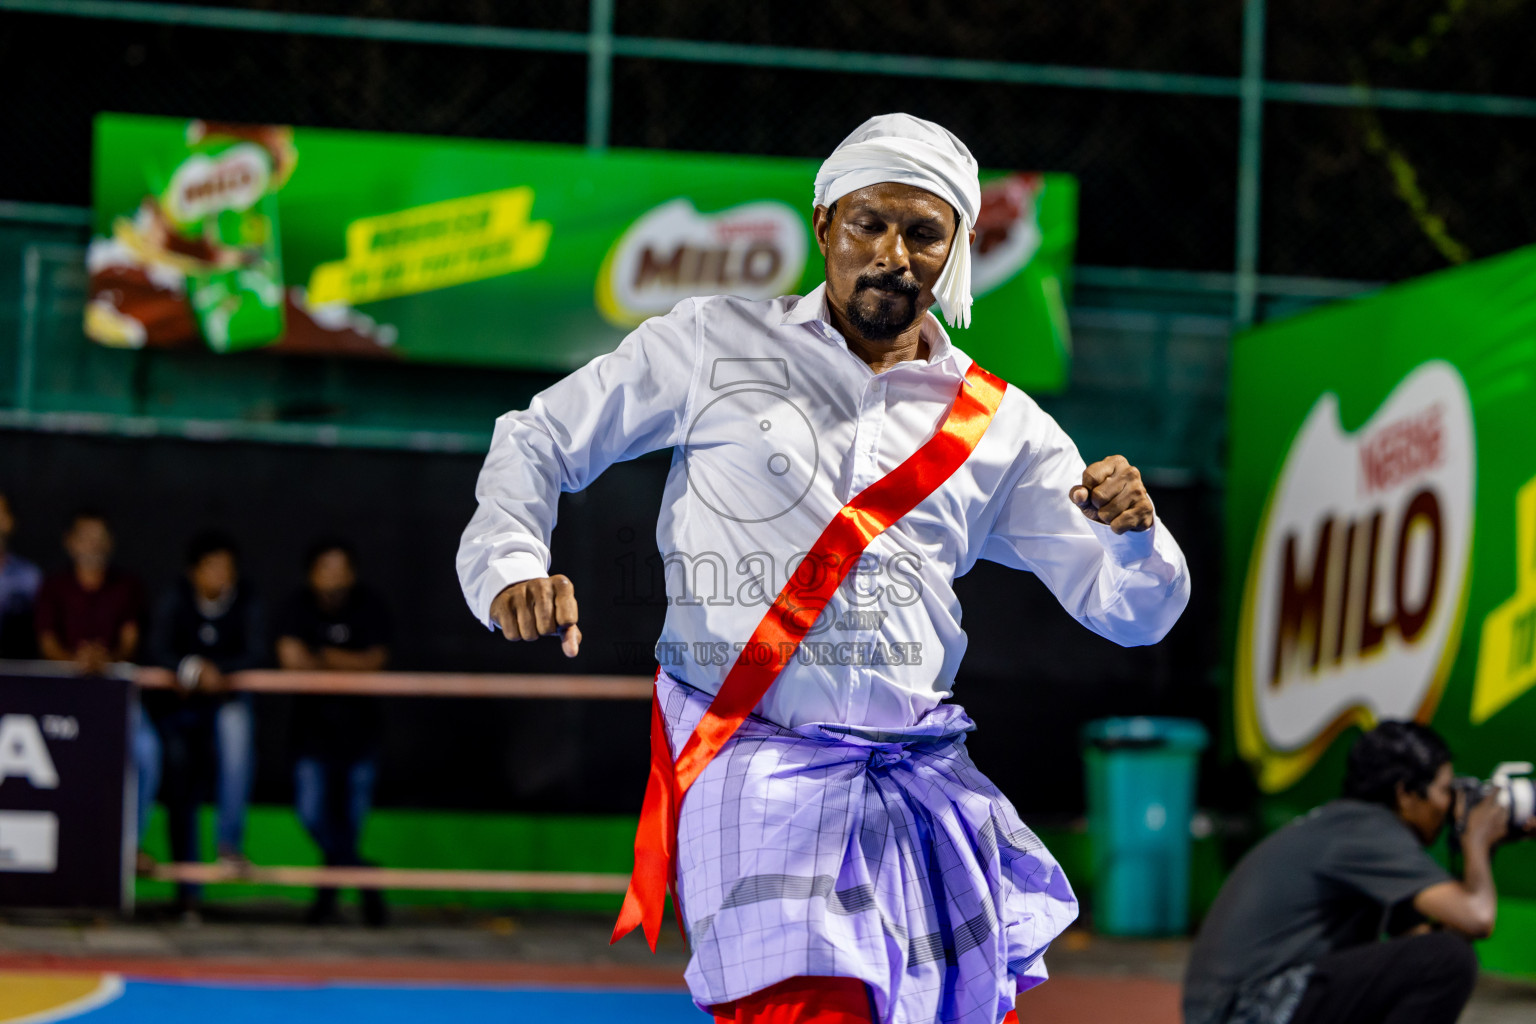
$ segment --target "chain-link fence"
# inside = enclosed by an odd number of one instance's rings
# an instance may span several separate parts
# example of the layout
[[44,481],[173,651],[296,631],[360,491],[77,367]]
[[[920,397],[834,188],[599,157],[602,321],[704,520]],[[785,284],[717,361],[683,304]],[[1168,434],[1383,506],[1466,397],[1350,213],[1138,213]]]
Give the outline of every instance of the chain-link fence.
[[[1235,318],[1262,317],[1526,244],[1536,223],[1536,201],[1528,187],[1536,157],[1536,81],[1523,64],[1536,24],[1536,4],[1525,0],[1367,0],[1346,6],[1314,0],[1090,0],[1070,5],[1010,0],[739,4],[681,0],[558,0],[440,4],[419,0],[250,0],[117,4],[77,0],[0,0],[0,60],[11,100],[0,108],[8,159],[0,162],[0,219],[44,215],[82,223],[90,200],[90,120],[101,111],[593,145],[820,158],[867,115],[903,109],[952,127],[988,167],[1068,171],[1081,186],[1073,387],[1052,408],[1066,422],[1106,443],[1142,443],[1147,464],[1214,475],[1219,464],[1226,343]],[[235,373],[222,393],[243,395],[240,413],[208,408],[207,416],[376,426],[381,392],[416,392],[411,415],[433,405],[422,393],[481,396],[401,423],[474,441],[468,422],[529,388],[531,378],[417,367],[407,382],[373,367],[332,365]],[[53,328],[22,280],[26,252],[0,254],[0,317],[27,326],[35,349]],[[180,377],[151,355],[116,411],[151,417]],[[25,352],[0,352],[0,385],[19,377]],[[1104,405],[1140,410],[1118,435]],[[38,243],[57,247],[61,228],[36,229]],[[223,366],[192,368],[224,380]]]
[[[1526,184],[1536,153],[1536,100],[1511,108],[1507,100],[1536,97],[1536,79],[1524,67],[1536,11],[1526,0],[1425,0],[1337,5],[1311,0],[1271,0],[1262,16],[1262,66],[1244,68],[1244,5],[1233,1],[1097,0],[1068,5],[1033,2],[715,4],[691,0],[434,4],[419,0],[295,0],[135,5],[138,17],[70,17],[115,6],[40,2],[1,4],[0,63],[15,76],[1,121],[20,158],[0,167],[0,198],[73,205],[89,202],[89,118],[109,110],[507,139],[580,142],[595,134],[615,145],[817,157],[868,114],[899,108],[940,120],[968,140],[985,165],[1068,170],[1082,181],[1081,261],[1090,265],[1236,271],[1241,76],[1262,70],[1270,99],[1262,108],[1258,271],[1276,275],[1392,281],[1524,243],[1536,222],[1536,202]],[[1341,107],[1336,94],[1295,92],[1295,85],[1423,91],[1378,105],[1371,99]],[[870,56],[897,57],[892,73],[880,73]],[[611,70],[594,78],[592,63],[612,51]]]

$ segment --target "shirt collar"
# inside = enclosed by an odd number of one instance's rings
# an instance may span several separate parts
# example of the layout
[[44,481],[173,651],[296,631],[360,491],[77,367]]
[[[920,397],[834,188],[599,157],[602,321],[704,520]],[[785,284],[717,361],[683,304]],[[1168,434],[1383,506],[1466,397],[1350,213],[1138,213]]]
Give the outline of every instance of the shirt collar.
[[[781,325],[817,325],[816,333],[826,340],[847,344],[832,323],[826,300],[826,285],[824,281],[803,297],[797,299],[786,309],[781,319]],[[930,356],[924,365],[933,367],[950,376],[963,377],[971,361],[953,345],[943,326],[931,311],[925,312],[921,330],[923,339],[929,343]]]

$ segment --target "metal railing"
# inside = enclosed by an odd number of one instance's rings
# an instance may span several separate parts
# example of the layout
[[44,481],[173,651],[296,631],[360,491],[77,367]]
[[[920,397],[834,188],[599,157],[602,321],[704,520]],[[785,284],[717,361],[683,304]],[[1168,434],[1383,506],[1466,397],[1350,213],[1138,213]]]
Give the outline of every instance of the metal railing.
[[[653,682],[647,677],[518,674],[250,670],[230,674],[228,689],[238,692],[478,699],[592,700],[650,701]],[[256,866],[243,861],[156,863],[143,874],[152,880],[193,884],[254,884],[293,887],[331,886],[345,888],[575,894],[623,894],[628,884],[628,875],[596,872],[417,869],[377,867]],[[140,689],[175,689],[178,683],[172,670],[123,663],[108,666],[110,676],[132,680]],[[29,660],[0,660],[0,673],[19,676],[72,677],[79,673],[71,663]]]

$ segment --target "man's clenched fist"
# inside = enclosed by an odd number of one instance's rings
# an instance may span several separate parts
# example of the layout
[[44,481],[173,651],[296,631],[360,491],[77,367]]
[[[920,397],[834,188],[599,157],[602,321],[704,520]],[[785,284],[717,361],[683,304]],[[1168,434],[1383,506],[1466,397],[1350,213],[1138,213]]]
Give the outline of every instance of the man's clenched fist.
[[1114,455],[1085,467],[1082,478],[1082,484],[1071,489],[1069,497],[1090,520],[1107,525],[1117,534],[1148,529],[1154,522],[1154,507],[1138,470],[1122,456]]
[[574,657],[578,652],[582,634],[577,625],[578,613],[573,584],[563,574],[549,577],[529,580],[509,586],[500,592],[493,601],[490,614],[507,639],[532,641],[542,636],[557,635],[562,636],[562,650],[567,657]]

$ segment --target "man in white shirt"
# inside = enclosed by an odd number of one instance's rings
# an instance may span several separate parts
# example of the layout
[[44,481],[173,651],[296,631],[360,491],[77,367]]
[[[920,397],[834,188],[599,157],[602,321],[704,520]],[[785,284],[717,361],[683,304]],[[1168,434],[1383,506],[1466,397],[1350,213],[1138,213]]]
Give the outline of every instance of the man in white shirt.
[[[1069,438],[1030,398],[974,366],[928,311],[936,301],[954,325],[970,322],[969,247],[980,202],[976,163],[959,139],[932,123],[896,113],[869,120],[838,148],[817,174],[814,225],[828,280],[806,296],[756,302],[728,296],[690,299],[638,328],[620,346],[499,419],[457,560],[466,599],[481,620],[515,641],[559,633],[566,655],[576,656],[581,638],[572,581],[547,574],[558,493],[582,489],[610,464],[661,448],[674,449],[656,536],[667,567],[668,613],[659,645],[652,779],[637,849],[637,870],[619,934],[644,918],[652,943],[660,901],[640,884],[675,865],[678,905],[695,953],[686,974],[696,1002],[726,1021],[944,1021],[996,1024],[1023,990],[1045,979],[1043,949],[1076,915],[1075,897],[1054,860],[965,754],[963,736],[973,725],[948,698],[966,643],[952,582],[982,557],[1035,572],[1079,622],[1124,646],[1157,642],[1189,600],[1188,568],[1134,468],[1119,455],[1086,466]],[[911,500],[884,518],[858,503],[896,480]],[[741,684],[760,653],[759,691]],[[858,544],[832,537],[851,522]],[[733,719],[722,705],[747,703]]]

